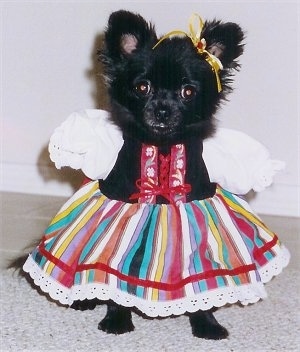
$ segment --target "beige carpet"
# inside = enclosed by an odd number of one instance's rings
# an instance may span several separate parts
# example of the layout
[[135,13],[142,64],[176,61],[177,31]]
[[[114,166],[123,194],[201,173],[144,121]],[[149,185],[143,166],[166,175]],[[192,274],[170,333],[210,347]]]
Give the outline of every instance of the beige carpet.
[[267,285],[269,295],[268,299],[247,307],[233,306],[220,309],[216,314],[217,319],[230,330],[230,336],[228,340],[218,341],[208,341],[192,337],[189,321],[187,316],[163,319],[146,319],[134,314],[133,319],[136,328],[134,332],[118,336],[107,335],[97,329],[97,325],[106,312],[105,306],[98,306],[95,310],[82,312],[58,306],[32,288],[27,281],[10,270],[0,272],[1,282],[1,351],[87,351],[91,352],[102,351],[152,351],[191,351],[239,351],[243,352],[274,351],[299,351],[300,342],[299,319],[299,275],[295,269],[287,268],[282,274]]

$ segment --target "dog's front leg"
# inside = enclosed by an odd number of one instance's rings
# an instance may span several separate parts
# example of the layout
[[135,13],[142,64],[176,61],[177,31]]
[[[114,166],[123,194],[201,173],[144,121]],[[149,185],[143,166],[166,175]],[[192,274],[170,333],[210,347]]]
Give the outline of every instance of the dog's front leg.
[[107,304],[107,311],[106,315],[102,321],[98,325],[98,329],[110,334],[117,334],[117,335],[126,333],[134,330],[134,326],[132,322],[132,317],[130,308],[128,308],[111,303]]
[[229,334],[227,330],[222,326],[218,323],[211,310],[206,311],[200,311],[193,313],[189,317],[193,335],[200,338],[218,340],[227,338]]

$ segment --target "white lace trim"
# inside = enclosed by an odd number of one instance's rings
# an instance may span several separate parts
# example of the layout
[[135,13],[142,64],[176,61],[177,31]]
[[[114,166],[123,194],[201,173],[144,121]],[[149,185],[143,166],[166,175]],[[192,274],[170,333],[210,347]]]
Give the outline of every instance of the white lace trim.
[[274,251],[278,250],[280,251],[275,258],[271,260],[268,264],[259,269],[259,273],[261,277],[262,282],[265,283],[269,282],[273,277],[279,275],[282,271],[288,264],[290,260],[290,253],[287,248],[283,245],[279,246],[277,246],[273,248]]
[[24,271],[29,273],[37,286],[38,286],[53,299],[63,304],[70,305],[76,300],[92,299],[97,298],[100,300],[112,300],[123,306],[130,307],[135,307],[150,317],[180,315],[186,312],[194,312],[198,310],[207,310],[213,307],[218,307],[239,302],[244,305],[254,303],[267,296],[263,283],[270,281],[272,277],[278,275],[289,262],[290,254],[286,248],[282,246],[280,255],[274,259],[259,271],[263,282],[254,283],[245,285],[230,287],[224,287],[194,295],[193,297],[186,297],[181,299],[163,302],[154,302],[142,299],[121,291],[112,291],[111,288],[103,284],[90,284],[73,286],[70,290],[44,273],[30,255],[23,267]]

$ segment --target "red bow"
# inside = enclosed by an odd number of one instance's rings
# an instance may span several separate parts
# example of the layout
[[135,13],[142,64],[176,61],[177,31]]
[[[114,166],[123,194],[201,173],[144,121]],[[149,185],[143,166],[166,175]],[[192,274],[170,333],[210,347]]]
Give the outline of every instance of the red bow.
[[169,202],[170,203],[175,204],[174,196],[178,194],[186,194],[190,192],[191,192],[191,185],[189,184],[180,185],[176,186],[169,186],[165,184],[159,185],[154,184],[149,182],[146,180],[139,179],[136,182],[137,189],[138,187],[140,191],[141,192],[132,194],[129,199],[132,200],[139,199],[140,197],[153,196],[161,196],[168,200]]

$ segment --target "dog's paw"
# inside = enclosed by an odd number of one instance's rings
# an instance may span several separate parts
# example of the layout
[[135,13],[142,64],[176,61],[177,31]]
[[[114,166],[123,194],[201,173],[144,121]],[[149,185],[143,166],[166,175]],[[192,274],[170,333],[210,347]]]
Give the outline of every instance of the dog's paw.
[[102,321],[98,324],[98,329],[103,331],[109,334],[114,334],[118,335],[130,332],[134,330],[134,326],[132,322],[131,311],[128,309],[120,307],[109,307],[106,315]]
[[103,331],[109,334],[114,334],[118,335],[130,332],[134,330],[134,326],[131,320],[132,319],[127,320],[114,318],[108,317],[106,316],[98,325],[98,329]]
[[207,339],[216,340],[226,339],[229,335],[228,330],[219,324],[217,325],[211,325],[209,326],[200,324],[192,328],[192,332],[195,337]]
[[190,315],[190,321],[192,329],[192,332],[195,337],[207,339],[216,340],[226,339],[229,335],[227,329],[218,323],[211,312],[198,312]]
[[84,299],[86,300],[78,300],[74,301],[70,308],[77,310],[83,311],[88,310],[92,310],[99,304],[99,300],[98,299],[94,299],[90,300]]

